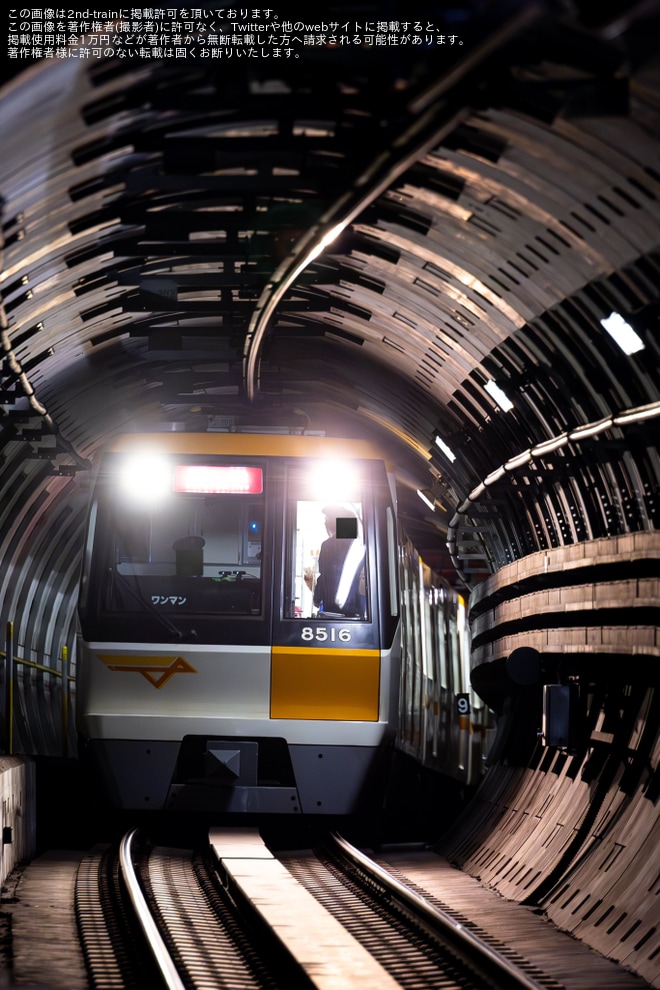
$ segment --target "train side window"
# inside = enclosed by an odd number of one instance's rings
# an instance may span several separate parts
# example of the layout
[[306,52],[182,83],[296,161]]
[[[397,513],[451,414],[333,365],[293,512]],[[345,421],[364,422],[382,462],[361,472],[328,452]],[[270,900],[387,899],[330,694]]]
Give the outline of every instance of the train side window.
[[367,619],[366,549],[364,536],[362,502],[349,502],[330,505],[319,500],[297,500],[292,505],[288,516],[287,539],[287,570],[285,612],[285,618]]

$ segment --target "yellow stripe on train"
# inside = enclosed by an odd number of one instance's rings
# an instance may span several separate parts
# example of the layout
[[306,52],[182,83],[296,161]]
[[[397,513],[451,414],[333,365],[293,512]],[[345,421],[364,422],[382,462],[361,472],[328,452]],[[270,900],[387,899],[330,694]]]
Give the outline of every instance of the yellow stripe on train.
[[362,721],[377,721],[379,712],[380,654],[378,650],[356,650],[274,646],[272,650],[270,717],[276,719],[308,719]]

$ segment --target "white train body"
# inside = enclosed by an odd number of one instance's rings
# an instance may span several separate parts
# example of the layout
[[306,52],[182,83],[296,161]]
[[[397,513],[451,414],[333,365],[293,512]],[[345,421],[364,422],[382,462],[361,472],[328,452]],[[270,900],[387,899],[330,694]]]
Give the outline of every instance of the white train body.
[[[368,443],[313,436],[167,433],[119,437],[101,461],[91,509],[81,589],[77,721],[83,756],[91,762],[113,804],[122,808],[345,815],[369,807],[383,790],[392,749],[398,738],[403,749],[452,772],[438,746],[442,733],[433,727],[433,711],[452,719],[452,684],[440,685],[428,704],[431,664],[413,650],[409,557],[398,537],[392,488],[383,457]],[[455,747],[449,757],[458,776],[468,781],[471,769]],[[408,715],[421,703],[428,715],[419,724]],[[443,639],[455,640],[448,608]],[[419,662],[424,668],[424,688],[420,691]],[[404,597],[399,596],[399,573],[403,575]],[[466,740],[470,734],[469,716],[463,727]],[[447,603],[457,597],[446,588]]]

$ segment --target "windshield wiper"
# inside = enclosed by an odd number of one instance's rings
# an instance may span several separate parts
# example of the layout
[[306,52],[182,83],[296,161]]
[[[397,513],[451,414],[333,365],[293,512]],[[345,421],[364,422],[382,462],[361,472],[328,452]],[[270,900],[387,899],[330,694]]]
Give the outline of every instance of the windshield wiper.
[[154,615],[162,625],[175,635],[176,639],[183,640],[183,632],[165,615],[157,610],[151,602],[140,596],[126,576],[120,574],[113,569],[112,574],[124,581],[124,586],[138,603],[144,607]]

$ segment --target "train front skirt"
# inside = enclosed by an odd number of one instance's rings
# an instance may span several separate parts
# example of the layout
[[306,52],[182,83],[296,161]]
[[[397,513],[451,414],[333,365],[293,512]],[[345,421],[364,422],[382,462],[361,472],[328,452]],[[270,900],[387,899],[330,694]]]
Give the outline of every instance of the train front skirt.
[[117,808],[190,812],[265,814],[306,814],[353,815],[369,810],[382,799],[391,752],[391,744],[383,733],[379,745],[319,745],[289,744],[283,737],[186,736],[180,741],[157,740],[93,739],[87,741],[85,751],[87,763],[94,775],[100,778],[112,804]]

